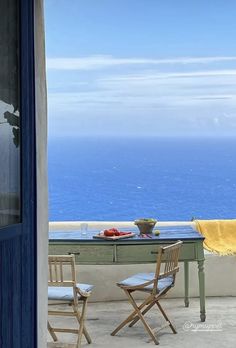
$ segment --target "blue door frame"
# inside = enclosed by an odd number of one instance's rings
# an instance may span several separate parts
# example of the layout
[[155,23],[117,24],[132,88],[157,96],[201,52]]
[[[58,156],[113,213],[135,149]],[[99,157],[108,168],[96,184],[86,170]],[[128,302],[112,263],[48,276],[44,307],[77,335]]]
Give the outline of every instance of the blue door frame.
[[36,218],[36,167],[35,114],[35,83],[34,60],[34,0],[19,0],[20,21],[19,25],[20,33],[20,107],[21,123],[20,127],[21,131],[21,214],[22,218],[21,223],[0,228],[0,348],[32,348],[37,347],[37,241]]

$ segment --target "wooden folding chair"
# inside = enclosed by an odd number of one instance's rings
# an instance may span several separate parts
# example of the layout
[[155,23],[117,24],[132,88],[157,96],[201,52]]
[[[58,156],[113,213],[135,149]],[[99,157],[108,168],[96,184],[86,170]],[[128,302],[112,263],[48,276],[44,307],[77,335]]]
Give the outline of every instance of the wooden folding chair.
[[[68,255],[62,256],[49,256],[48,259],[49,272],[48,289],[48,293],[49,305],[67,304],[71,307],[72,311],[60,310],[48,310],[48,315],[55,316],[75,317],[78,323],[78,329],[52,327],[48,320],[48,330],[54,341],[59,340],[54,332],[62,332],[73,333],[78,335],[76,346],[76,348],[81,348],[81,343],[82,335],[84,335],[88,343],[91,343],[91,339],[84,324],[86,312],[87,302],[93,286],[88,284],[80,284],[76,283],[75,260],[74,255]],[[79,310],[80,303],[82,303],[81,313]]]
[[[173,333],[177,333],[176,330],[160,304],[159,300],[165,296],[170,289],[174,286],[175,282],[176,274],[179,270],[178,263],[180,248],[183,241],[179,241],[174,244],[159,248],[157,252],[157,260],[155,273],[142,273],[136,274],[116,284],[125,292],[125,293],[134,309],[130,315],[110,334],[113,336],[128,323],[130,328],[140,320],[144,326],[152,341],[157,345],[159,344],[158,340],[154,334],[169,325]],[[144,315],[156,304],[166,321],[165,325],[159,329],[152,329],[146,321]],[[145,300],[139,305],[136,302],[132,295],[136,291],[141,291],[148,294]]]

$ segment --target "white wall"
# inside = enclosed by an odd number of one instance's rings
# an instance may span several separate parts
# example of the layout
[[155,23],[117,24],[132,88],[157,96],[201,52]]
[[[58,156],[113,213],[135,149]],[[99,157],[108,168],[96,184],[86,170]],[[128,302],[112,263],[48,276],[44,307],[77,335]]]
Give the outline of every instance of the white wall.
[[37,255],[38,288],[37,286],[38,294],[38,348],[46,348],[47,344],[47,266],[48,244],[48,215],[47,172],[47,102],[46,87],[45,64],[44,28],[43,7],[43,0],[34,0],[35,8],[35,60],[36,90],[36,138],[37,172],[37,249],[38,257]]

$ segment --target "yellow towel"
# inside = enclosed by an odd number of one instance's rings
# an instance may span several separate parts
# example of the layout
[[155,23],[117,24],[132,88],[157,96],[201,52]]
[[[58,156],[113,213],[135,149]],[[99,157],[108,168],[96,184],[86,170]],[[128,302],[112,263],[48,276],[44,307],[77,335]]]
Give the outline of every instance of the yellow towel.
[[236,254],[236,220],[194,220],[196,224],[197,230],[205,237],[204,244],[204,248],[209,251],[218,253],[220,255],[229,255]]

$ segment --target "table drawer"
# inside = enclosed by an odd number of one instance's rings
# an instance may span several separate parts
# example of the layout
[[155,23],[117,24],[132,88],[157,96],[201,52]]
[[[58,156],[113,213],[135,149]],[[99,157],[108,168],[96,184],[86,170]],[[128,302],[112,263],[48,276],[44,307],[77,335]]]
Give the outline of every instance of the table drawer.
[[75,254],[76,263],[97,264],[109,264],[113,263],[113,245],[93,245],[91,244],[87,245],[65,244],[49,244],[49,254],[56,255],[60,255]]
[[[117,245],[116,259],[118,263],[140,263],[155,262],[157,257],[157,253],[158,247],[157,245],[119,245],[118,247]],[[183,260],[194,260],[196,255],[195,251],[195,247],[193,243],[187,243],[183,245],[182,245],[180,253],[180,261]]]

